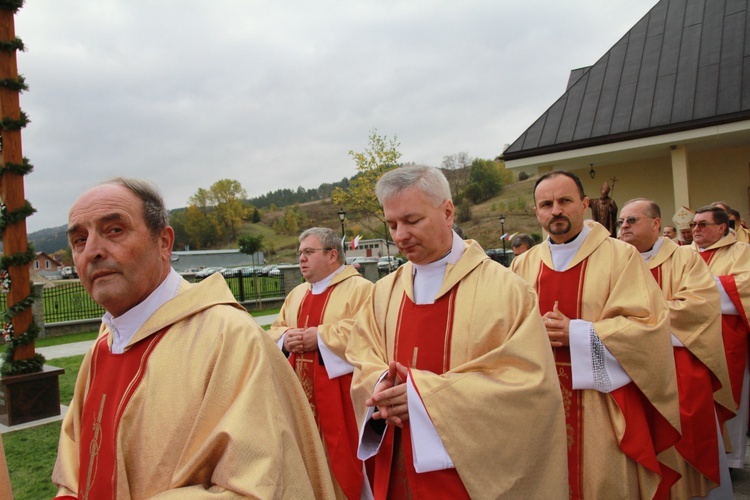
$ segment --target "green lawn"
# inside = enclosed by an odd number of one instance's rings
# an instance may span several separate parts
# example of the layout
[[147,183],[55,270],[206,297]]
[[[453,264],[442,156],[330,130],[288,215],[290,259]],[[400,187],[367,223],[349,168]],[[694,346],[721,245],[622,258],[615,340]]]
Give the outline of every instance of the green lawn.
[[[28,499],[52,498],[57,491],[50,479],[55,460],[61,422],[53,423],[22,430],[6,433],[2,437],[15,500]],[[83,356],[79,355],[65,358],[54,359],[51,364],[65,369],[65,373],[59,379],[61,403],[68,404],[72,398],[75,381]]]

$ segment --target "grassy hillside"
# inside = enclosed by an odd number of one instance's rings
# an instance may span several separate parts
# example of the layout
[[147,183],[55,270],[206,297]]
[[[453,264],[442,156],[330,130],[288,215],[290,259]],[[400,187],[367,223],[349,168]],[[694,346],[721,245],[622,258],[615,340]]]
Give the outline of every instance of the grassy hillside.
[[[501,247],[501,226],[498,218],[501,213],[505,215],[505,231],[510,234],[520,232],[541,234],[541,228],[533,214],[532,190],[536,177],[507,185],[498,196],[471,207],[471,217],[469,221],[459,223],[467,238],[476,239],[485,249]],[[278,234],[273,228],[274,223],[284,216],[286,208],[282,207],[274,211],[265,211],[259,223],[245,223],[240,234],[263,235],[263,245],[267,249],[266,260],[276,263],[296,261],[297,235]],[[330,200],[325,200],[296,205],[303,217],[299,225],[300,231],[310,227],[319,226],[328,227],[338,232],[342,229],[338,215],[339,207],[332,204]],[[66,225],[36,232],[29,235],[29,239],[34,242],[36,249],[51,253],[67,245]],[[348,236],[360,234],[365,238],[382,237],[382,224],[376,220],[359,217],[351,211],[347,211],[346,228]],[[236,248],[235,244],[226,247]]]
[[[476,239],[485,249],[502,247],[501,237],[500,213],[505,215],[505,231],[510,234],[520,232],[541,234],[541,227],[533,214],[533,187],[536,177],[507,185],[498,196],[471,207],[471,220],[459,223],[467,238]],[[263,215],[261,223],[245,225],[243,229],[245,233],[264,235],[264,244],[271,247],[274,251],[265,257],[272,262],[294,262],[297,245],[297,236],[278,235],[271,227],[276,220],[284,216],[285,208],[271,212],[267,212]],[[328,227],[339,232],[341,227],[338,215],[339,207],[327,200],[298,205],[298,209],[304,216],[300,229],[316,226]],[[352,213],[347,213],[346,228],[348,234],[362,234],[364,238],[375,237],[369,228],[381,228],[382,224],[374,220],[362,219]],[[382,237],[382,231],[377,236]]]

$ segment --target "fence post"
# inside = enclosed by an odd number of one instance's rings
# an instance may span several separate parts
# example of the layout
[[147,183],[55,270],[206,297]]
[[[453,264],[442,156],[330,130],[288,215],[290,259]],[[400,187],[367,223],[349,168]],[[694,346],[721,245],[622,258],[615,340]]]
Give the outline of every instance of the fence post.
[[301,271],[298,265],[288,265],[286,266],[279,266],[278,268],[281,273],[282,277],[282,283],[284,291],[288,294],[294,288],[301,283],[302,277]]
[[43,283],[33,283],[32,288],[32,292],[37,298],[32,305],[32,313],[33,319],[39,329],[38,338],[46,338],[44,316]]

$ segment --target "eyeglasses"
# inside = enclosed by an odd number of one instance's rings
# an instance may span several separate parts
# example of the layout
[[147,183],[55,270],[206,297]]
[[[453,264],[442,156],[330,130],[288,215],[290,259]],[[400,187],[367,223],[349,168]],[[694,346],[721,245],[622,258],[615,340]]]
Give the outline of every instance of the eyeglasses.
[[626,223],[631,226],[637,223],[639,220],[644,219],[654,219],[654,217],[639,217],[631,216],[624,219],[620,219],[616,221],[616,226],[619,227]]
[[710,226],[719,225],[716,223],[712,223],[704,221],[701,221],[697,222],[693,221],[688,224],[691,229],[694,229],[696,226],[703,230],[708,226]]
[[302,257],[303,255],[308,257],[313,255],[316,251],[329,251],[332,249],[330,248],[304,248],[298,252],[298,257]]

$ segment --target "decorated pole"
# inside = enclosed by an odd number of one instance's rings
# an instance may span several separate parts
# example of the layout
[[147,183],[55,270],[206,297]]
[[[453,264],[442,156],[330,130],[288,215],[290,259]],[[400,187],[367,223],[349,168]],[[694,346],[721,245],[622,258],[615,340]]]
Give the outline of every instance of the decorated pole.
[[35,211],[25,199],[23,176],[31,171],[32,167],[22,153],[21,130],[29,121],[20,108],[19,93],[27,89],[23,77],[18,75],[16,51],[23,50],[23,42],[15,36],[14,13],[23,6],[23,0],[0,0],[0,194],[2,201],[0,208],[0,227],[2,231],[3,255],[0,265],[0,273],[3,279],[3,292],[7,294],[7,309],[3,316],[3,330],[7,346],[2,369],[3,376],[41,371],[45,358],[35,353],[34,340],[37,328],[34,323],[31,306],[33,299],[31,292],[29,267],[34,257],[33,249],[28,244],[25,219]]

